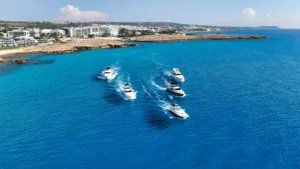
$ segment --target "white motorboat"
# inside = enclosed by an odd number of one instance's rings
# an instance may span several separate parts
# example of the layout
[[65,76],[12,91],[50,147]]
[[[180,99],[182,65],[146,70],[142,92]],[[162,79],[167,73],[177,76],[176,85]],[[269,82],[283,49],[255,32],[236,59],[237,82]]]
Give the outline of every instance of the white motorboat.
[[173,79],[174,77],[175,79],[180,81],[183,82],[185,81],[185,78],[184,77],[178,68],[173,68],[172,75]]
[[102,73],[97,76],[97,77],[101,79],[113,80],[116,76],[116,74],[112,68],[108,66],[109,67],[107,67],[101,72]]
[[131,99],[136,99],[136,92],[133,90],[129,84],[124,84],[124,88],[123,93],[126,98]]
[[169,83],[167,89],[165,90],[175,95],[180,96],[185,96],[186,94],[185,93],[177,84],[173,83]]
[[170,106],[169,111],[177,117],[185,119],[189,117],[189,116],[185,111],[185,110],[181,108],[178,104],[171,104],[171,108]]

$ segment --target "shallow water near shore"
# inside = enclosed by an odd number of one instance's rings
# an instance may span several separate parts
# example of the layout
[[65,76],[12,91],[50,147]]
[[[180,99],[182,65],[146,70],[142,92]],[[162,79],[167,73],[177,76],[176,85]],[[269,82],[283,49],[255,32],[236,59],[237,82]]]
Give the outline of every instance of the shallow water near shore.
[[[300,99],[300,30],[258,30],[256,31],[238,31],[242,33],[268,35],[269,39],[257,40],[212,41],[193,41],[162,43],[140,43],[139,47],[115,49],[106,49],[83,51],[75,53],[37,56],[37,60],[49,60],[48,64],[37,64],[15,65],[5,62],[5,71],[0,74],[0,169],[18,168],[23,169],[41,168],[46,169],[66,168],[71,169],[94,168],[108,169],[131,168],[165,169],[236,168],[259,168],[266,169],[299,168],[300,151],[299,147],[300,141]],[[187,80],[180,85],[187,95],[183,98],[170,95],[164,91],[168,73],[174,67],[179,68]],[[118,68],[118,75],[114,81],[108,82],[96,79],[96,75],[110,64]],[[174,101],[183,107],[190,116],[186,121],[176,118],[165,109]],[[136,100],[125,100],[118,91],[119,84],[129,82],[137,93]]]

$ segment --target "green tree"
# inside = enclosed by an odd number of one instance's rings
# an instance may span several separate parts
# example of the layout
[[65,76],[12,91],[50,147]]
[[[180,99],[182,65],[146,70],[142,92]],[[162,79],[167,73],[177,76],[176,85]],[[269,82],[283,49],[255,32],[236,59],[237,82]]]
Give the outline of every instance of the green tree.
[[94,34],[90,34],[89,33],[88,38],[94,38],[96,36]]
[[0,32],[7,33],[7,30],[5,29],[1,30],[0,31]]

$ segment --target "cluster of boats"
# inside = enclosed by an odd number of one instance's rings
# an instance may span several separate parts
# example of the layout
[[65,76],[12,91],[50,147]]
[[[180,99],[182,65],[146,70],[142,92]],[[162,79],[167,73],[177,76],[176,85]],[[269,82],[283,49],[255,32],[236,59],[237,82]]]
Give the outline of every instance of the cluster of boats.
[[[185,110],[181,108],[178,104],[174,103],[170,106],[169,110],[171,113],[177,117],[185,119],[189,117],[189,116],[185,111]],[[184,96],[186,95],[184,91],[174,82],[171,82],[167,84],[167,89],[165,90],[177,96]],[[184,82],[185,80],[184,76],[183,75],[178,68],[173,68],[172,75],[171,73],[172,78],[176,80],[177,81]]]
[[[102,72],[97,75],[97,78],[100,79],[107,80],[111,81],[112,80],[117,76],[117,72],[115,72],[115,70],[108,66],[108,67],[105,68]],[[135,99],[136,97],[136,93],[131,87],[129,83],[125,83],[123,86],[122,94],[128,99]]]
[[[168,109],[171,113],[177,117],[185,119],[190,116],[177,104],[173,103]],[[116,77],[117,73],[110,67],[106,67],[102,72],[97,75],[97,78],[105,80],[112,80]],[[183,96],[187,95],[185,93],[177,84],[173,82],[168,82],[167,85],[166,91],[177,96]],[[128,99],[135,99],[136,97],[136,93],[132,88],[129,83],[125,83],[123,86],[122,94]],[[171,77],[177,81],[184,82],[185,80],[184,76],[182,74],[178,68],[174,68]]]

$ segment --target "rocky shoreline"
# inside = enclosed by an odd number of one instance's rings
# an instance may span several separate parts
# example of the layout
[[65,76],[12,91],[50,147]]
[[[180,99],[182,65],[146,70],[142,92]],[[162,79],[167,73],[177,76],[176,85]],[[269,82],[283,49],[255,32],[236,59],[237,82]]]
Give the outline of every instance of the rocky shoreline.
[[64,43],[56,43],[52,45],[40,46],[34,46],[21,48],[17,49],[13,49],[2,51],[0,51],[0,56],[2,59],[0,58],[0,62],[5,62],[12,61],[9,59],[3,59],[10,56],[14,56],[19,55],[34,53],[49,53],[47,54],[54,53],[70,53],[85,50],[87,50],[105,48],[122,48],[134,46],[138,46],[135,44],[129,44],[122,41],[111,40],[95,39],[77,39],[70,42]]
[[[137,46],[137,44],[131,43],[126,43],[120,40],[104,39],[96,38],[98,39],[74,39],[66,43],[56,43],[52,45],[40,46],[34,46],[15,49],[6,50],[4,51],[0,51],[0,62],[26,63],[24,61],[20,62],[11,59],[7,59],[7,57],[12,56],[28,54],[33,53],[49,53],[47,54],[56,53],[58,54],[63,53],[69,53],[86,50],[105,48],[122,48],[134,46]],[[203,35],[150,35],[126,38],[122,40],[127,40],[133,42],[164,42],[177,41],[198,40],[226,40],[259,39],[263,39],[267,38],[266,36],[254,35],[234,35],[212,34],[207,34]]]
[[152,35],[136,37],[129,38],[130,41],[137,42],[163,42],[178,41],[197,40],[234,40],[259,39],[263,39],[267,38],[266,36],[256,35],[232,35],[214,34],[206,34],[204,35]]

